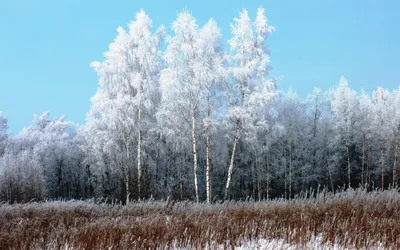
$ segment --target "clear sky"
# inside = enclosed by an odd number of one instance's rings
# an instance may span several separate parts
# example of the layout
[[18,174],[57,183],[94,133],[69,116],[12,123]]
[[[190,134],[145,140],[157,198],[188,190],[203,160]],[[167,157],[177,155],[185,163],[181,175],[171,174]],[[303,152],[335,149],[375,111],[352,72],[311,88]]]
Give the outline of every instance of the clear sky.
[[310,0],[296,1],[286,0],[242,1],[217,0],[187,1],[180,0],[150,1],[129,0],[125,1],[77,0],[0,0],[0,110],[8,118],[11,132],[15,135],[23,128],[32,123],[34,113],[49,111],[52,116],[66,115],[66,119],[85,124],[85,116],[90,106],[90,97],[94,95],[97,88],[97,74],[88,66],[92,60],[103,60],[103,54],[116,35],[116,27],[125,26],[134,19],[136,12],[142,8],[149,14],[155,27],[164,24],[170,30],[170,26],[179,11],[185,8],[191,11],[201,26],[212,16],[217,22],[226,41],[230,36],[229,25],[240,9],[244,8],[248,9],[250,16],[255,17],[257,7],[261,6],[265,8],[269,23],[277,28],[268,41],[271,49],[272,76],[283,76],[279,86],[284,91],[291,88],[304,98],[316,86],[326,90],[338,83],[340,76],[344,75],[348,78],[350,86],[358,91],[363,88],[369,92],[379,85],[392,90],[400,85],[400,1],[390,0]]

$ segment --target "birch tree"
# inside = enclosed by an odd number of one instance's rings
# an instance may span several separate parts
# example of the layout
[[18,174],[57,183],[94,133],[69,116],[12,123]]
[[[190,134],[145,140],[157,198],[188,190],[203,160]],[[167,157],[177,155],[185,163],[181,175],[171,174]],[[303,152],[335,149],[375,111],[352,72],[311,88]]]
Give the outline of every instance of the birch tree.
[[320,118],[322,113],[321,110],[321,106],[323,106],[323,96],[321,92],[321,89],[317,88],[314,88],[313,92],[311,94],[308,98],[308,100],[312,106],[311,110],[312,122],[311,130],[312,140],[311,138],[312,150],[311,155],[313,159],[312,160],[312,164],[314,168],[316,167],[317,159],[317,134],[318,136]]
[[[160,80],[162,95],[161,105],[157,115],[162,127],[162,133],[166,136],[179,133],[176,125],[180,123],[186,124],[185,127],[189,129],[189,136],[191,144],[193,161],[193,171],[195,196],[195,200],[199,203],[199,183],[198,172],[199,168],[198,151],[198,141],[197,137],[200,129],[201,104],[204,104],[205,93],[212,94],[210,92],[215,81],[211,67],[220,65],[212,65],[218,62],[219,58],[217,54],[218,46],[219,32],[214,22],[211,21],[200,31],[193,16],[187,11],[182,11],[172,25],[174,36],[168,37],[168,45],[166,49],[164,58],[166,63],[166,68],[162,70]],[[211,106],[208,107],[211,115]],[[211,105],[211,98],[208,103]],[[210,163],[208,158],[208,168]]]
[[[281,120],[281,124],[285,127],[285,134],[283,139],[285,146],[284,154],[286,157],[287,166],[285,166],[285,198],[292,198],[293,192],[294,191],[295,175],[300,176],[305,179],[311,179],[315,172],[306,171],[307,166],[309,166],[309,162],[304,160],[304,151],[307,146],[306,141],[308,135],[306,127],[307,122],[305,105],[300,100],[296,93],[290,91],[282,98],[284,98],[280,104],[279,111],[279,115]],[[308,157],[312,157],[308,153]]]
[[327,94],[322,92],[322,90],[318,88],[314,88],[313,92],[307,97],[309,113],[308,124],[310,124],[308,131],[309,131],[309,146],[308,144],[309,161],[312,167],[313,171],[313,175],[316,176],[320,183],[328,183],[324,185],[330,186],[328,181],[331,180],[332,175],[330,172],[328,161],[328,146],[330,141],[327,137],[331,134],[327,131],[330,127],[327,121],[329,116],[329,102],[327,98]]
[[370,179],[371,161],[372,155],[370,154],[372,145],[373,133],[372,121],[374,120],[374,112],[372,104],[372,100],[368,94],[363,91],[359,97],[358,96],[359,102],[359,109],[356,127],[358,131],[359,136],[357,137],[361,146],[361,185],[364,187],[368,187],[370,184]]
[[333,115],[336,136],[336,140],[339,145],[339,150],[344,147],[346,159],[347,159],[347,177],[348,187],[351,188],[351,160],[350,149],[352,145],[354,137],[355,128],[354,126],[356,118],[355,115],[358,105],[357,93],[349,88],[347,79],[343,75],[340,79],[339,85],[333,92],[331,103],[331,107]]
[[160,27],[156,34],[152,35],[150,30],[152,26],[152,22],[142,9],[136,16],[136,20],[129,25],[131,41],[131,46],[132,50],[129,55],[133,61],[131,71],[137,71],[138,79],[132,82],[132,84],[138,90],[132,104],[137,105],[137,123],[138,127],[137,136],[137,177],[138,197],[141,198],[142,166],[141,162],[142,158],[142,142],[143,132],[149,128],[154,120],[155,109],[159,99],[158,84],[158,79],[161,66],[161,55],[160,46],[164,36],[164,26]]
[[137,13],[135,21],[131,22],[129,26],[129,32],[127,32],[121,27],[117,28],[118,33],[113,43],[110,44],[109,51],[105,53],[105,62],[92,62],[92,66],[100,76],[98,94],[92,99],[94,107],[99,100],[99,108],[95,114],[105,119],[114,124],[112,128],[115,134],[120,135],[115,138],[125,150],[125,161],[124,168],[126,201],[128,202],[130,197],[129,174],[130,170],[130,166],[133,162],[133,156],[131,151],[134,147],[133,140],[137,138],[137,190],[139,200],[141,196],[142,168],[142,155],[143,133],[149,125],[155,111],[155,104],[158,98],[158,74],[161,66],[160,55],[161,57],[160,44],[164,35],[164,28],[160,27],[154,35],[151,32],[152,23],[150,19],[142,9]]
[[7,118],[2,115],[0,111],[0,157],[4,154],[6,147],[6,145],[9,139],[8,128],[8,122]]
[[206,190],[207,202],[211,203],[212,196],[211,181],[211,150],[212,152],[211,139],[212,135],[215,130],[216,120],[216,107],[217,109],[219,104],[218,102],[221,98],[221,83],[224,82],[226,75],[226,71],[224,67],[224,57],[222,45],[220,40],[221,36],[220,31],[212,18],[200,31],[199,36],[199,49],[201,54],[202,64],[201,69],[197,68],[197,74],[200,79],[200,83],[202,86],[201,91],[205,93],[201,95],[202,101],[206,105],[202,105],[205,113],[203,120],[206,145]]
[[45,197],[45,186],[44,182],[43,169],[36,153],[30,149],[13,152],[8,152],[0,158],[0,166],[4,166],[2,170],[0,168],[0,196],[3,196],[9,203],[20,202],[27,202],[33,199],[39,201]]
[[[398,166],[398,156],[400,137],[400,110],[397,108],[393,108],[392,128],[393,132],[393,151],[394,155],[393,164],[393,187],[396,188],[398,187],[398,177],[399,173]],[[400,107],[400,89],[397,89],[393,91],[392,96],[393,107]]]
[[34,125],[25,129],[19,134],[17,138],[20,149],[17,148],[16,152],[24,150],[36,155],[45,179],[45,184],[47,192],[47,197],[54,198],[83,198],[84,174],[80,164],[83,158],[83,154],[80,148],[80,139],[77,133],[77,126],[71,122],[65,120],[64,116],[54,118],[50,118],[49,112],[45,112],[40,115],[35,115]]
[[385,186],[385,173],[386,175],[385,166],[386,145],[393,136],[392,124],[391,123],[391,118],[393,114],[391,111],[392,104],[392,100],[390,92],[382,87],[378,87],[373,93],[372,104],[373,102],[373,123],[374,135],[379,144],[380,160],[381,190],[383,190]]
[[225,190],[225,199],[229,199],[229,193],[234,167],[235,156],[239,139],[243,136],[252,134],[251,129],[255,117],[251,115],[251,111],[260,104],[263,104],[271,99],[274,95],[274,81],[270,79],[266,79],[270,70],[269,61],[269,50],[265,44],[267,38],[274,29],[272,26],[269,26],[263,8],[259,8],[255,22],[251,23],[247,10],[241,11],[238,18],[234,18],[234,24],[231,25],[232,38],[228,41],[231,51],[230,63],[231,63],[229,70],[232,76],[229,95],[230,99],[230,106],[227,114],[228,124],[232,129],[233,133],[233,143],[231,153]]

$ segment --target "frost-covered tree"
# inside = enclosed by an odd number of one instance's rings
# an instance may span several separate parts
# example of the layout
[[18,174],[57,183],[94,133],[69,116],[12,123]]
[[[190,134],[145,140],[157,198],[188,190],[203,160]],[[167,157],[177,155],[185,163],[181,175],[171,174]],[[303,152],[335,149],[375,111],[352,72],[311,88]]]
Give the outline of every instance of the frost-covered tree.
[[[129,24],[129,33],[121,27],[117,28],[118,33],[113,43],[109,47],[109,51],[105,53],[105,60],[101,63],[96,61],[91,64],[99,75],[99,88],[97,93],[92,99],[93,104],[92,109],[88,116],[88,120],[99,120],[104,122],[109,134],[105,135],[116,143],[117,147],[125,152],[121,162],[125,181],[125,191],[126,201],[129,201],[131,191],[130,184],[130,173],[134,158],[136,155],[137,168],[137,193],[140,200],[142,193],[142,179],[143,137],[152,125],[155,110],[158,99],[158,76],[161,66],[160,55],[161,57],[160,46],[164,33],[164,28],[160,27],[154,35],[151,31],[152,21],[142,9],[136,15],[136,19]],[[134,142],[136,138],[137,155],[133,154]],[[96,125],[91,127],[95,129]]]
[[[231,26],[232,37],[228,42],[230,51],[225,53],[220,31],[213,18],[200,28],[189,11],[182,11],[172,25],[172,34],[167,39],[167,45],[163,47],[164,27],[153,33],[152,22],[142,9],[126,29],[120,27],[102,62],[91,63],[99,77],[97,91],[91,99],[92,103],[85,126],[79,126],[60,117],[51,118],[48,112],[35,116],[34,123],[13,137],[8,131],[6,118],[0,114],[0,199],[10,202],[64,198],[103,198],[107,201],[153,198],[158,199],[192,199],[198,202],[204,198],[209,203],[218,199],[267,199],[277,197],[291,198],[303,191],[325,187],[334,192],[343,184],[347,187],[359,185],[372,188],[376,179],[384,189],[392,181],[395,188],[398,184],[398,158],[400,138],[400,112],[396,109],[400,104],[400,89],[390,92],[380,87],[372,93],[358,93],[350,88],[346,79],[342,76],[338,85],[327,94],[316,88],[305,102],[293,93],[277,94],[276,80],[269,77],[269,51],[265,41],[274,29],[269,25],[263,8],[259,8],[255,20],[251,20],[246,10],[241,11]],[[392,163],[393,179],[386,173]]]
[[[86,125],[82,131],[82,135],[85,140],[84,146],[85,158],[84,162],[88,169],[91,177],[90,181],[93,188],[93,196],[122,200],[127,197],[122,197],[122,185],[119,185],[123,178],[122,169],[124,162],[125,151],[120,142],[115,139],[116,133],[110,133],[116,129],[112,127],[113,123],[109,123],[105,116],[99,116],[95,119],[88,119]],[[90,112],[94,111],[93,106]],[[125,183],[122,183],[125,187]]]
[[392,123],[393,112],[392,111],[392,98],[390,92],[382,87],[378,87],[373,93],[372,103],[373,113],[373,122],[372,120],[373,128],[373,132],[374,136],[378,142],[379,145],[380,159],[381,189],[383,190],[385,186],[385,172],[386,174],[385,165],[385,156],[387,147],[386,144],[390,141],[393,136]]
[[308,160],[313,170],[310,175],[315,177],[314,180],[318,179],[320,183],[324,183],[323,185],[329,186],[326,179],[330,179],[328,159],[328,151],[327,153],[329,139],[327,137],[330,126],[326,122],[329,116],[329,103],[327,98],[327,94],[322,92],[322,90],[318,88],[314,88],[313,92],[307,97],[308,111],[308,117],[306,117],[308,128],[306,130],[308,134],[306,142],[309,142],[306,146],[309,156]]
[[308,98],[308,101],[311,106],[311,115],[312,119],[311,128],[311,134],[312,136],[311,143],[313,147],[311,151],[312,157],[312,163],[313,167],[316,167],[317,161],[316,157],[317,153],[317,146],[316,148],[317,141],[317,137],[319,128],[319,124],[322,112],[321,111],[324,102],[322,93],[321,89],[317,88],[314,88],[313,92],[311,94]]
[[[221,81],[223,69],[223,60],[220,41],[220,33],[214,21],[212,19],[200,30],[193,16],[187,11],[182,11],[172,25],[174,36],[168,38],[168,44],[164,57],[166,64],[166,68],[162,70],[160,79],[162,94],[162,99],[160,108],[157,115],[162,135],[169,137],[179,137],[183,140],[190,139],[192,151],[195,198],[198,203],[199,199],[199,180],[198,176],[199,166],[199,154],[198,150],[199,146],[198,137],[201,127],[200,121],[204,119],[206,139],[206,179],[207,201],[211,202],[210,165],[210,137],[212,122],[211,116],[213,111],[213,104],[215,100],[215,96],[216,84]],[[176,125],[183,124],[183,127]]]
[[200,50],[200,57],[202,61],[197,72],[202,87],[200,91],[202,91],[201,100],[203,111],[204,115],[202,115],[203,119],[206,145],[206,190],[207,202],[210,203],[212,198],[211,179],[211,158],[212,152],[211,141],[212,136],[215,131],[217,123],[217,119],[222,97],[221,94],[221,83],[225,81],[226,75],[226,71],[224,67],[224,57],[220,31],[212,18],[199,32],[198,50]]
[[8,122],[7,118],[3,116],[1,112],[0,113],[0,193],[2,193],[2,188],[4,185],[4,169],[5,165],[2,162],[2,156],[4,155],[9,139],[8,130]]
[[362,92],[360,96],[358,97],[359,101],[359,110],[358,110],[356,126],[358,133],[357,139],[361,145],[361,186],[370,186],[370,174],[372,157],[371,152],[373,135],[373,131],[372,122],[374,119],[374,114],[371,97],[366,93]]
[[355,130],[356,112],[358,108],[358,104],[357,93],[349,88],[347,79],[343,75],[340,79],[339,86],[333,90],[332,95],[331,104],[331,108],[333,116],[334,126],[335,140],[338,144],[337,153],[340,158],[343,154],[340,152],[344,150],[347,162],[347,177],[348,187],[351,187],[351,160],[351,148],[354,142]]
[[[392,126],[393,134],[393,150],[394,154],[393,173],[393,187],[397,188],[398,186],[398,178],[399,173],[398,166],[398,154],[400,138],[400,109],[398,108],[393,108]],[[393,98],[392,103],[393,107],[400,107],[400,89],[393,90],[392,97]]]
[[336,187],[335,186],[336,177],[335,179],[335,170],[337,169],[336,162],[332,160],[331,154],[334,154],[335,141],[334,126],[334,121],[332,116],[329,110],[323,113],[320,124],[319,129],[317,132],[316,145],[313,146],[317,148],[316,163],[317,163],[315,167],[317,169],[322,173],[320,180],[318,184],[323,186],[333,191]]
[[281,141],[284,143],[284,149],[283,156],[286,160],[286,165],[281,167],[284,169],[285,197],[292,197],[296,182],[299,190],[301,180],[303,179],[309,182],[315,173],[316,172],[310,171],[311,165],[309,160],[311,157],[310,152],[307,151],[307,143],[308,135],[307,126],[306,107],[304,103],[302,103],[296,93],[289,91],[283,98],[283,99],[279,104],[279,110],[278,108],[280,122],[286,130]]
[[33,125],[24,129],[15,137],[10,142],[0,164],[4,167],[4,176],[2,176],[3,195],[9,201],[28,201],[34,198],[38,200],[45,198],[84,198],[89,196],[83,192],[86,180],[81,167],[81,162],[83,159],[83,155],[80,149],[80,142],[79,137],[76,132],[76,125],[67,121],[62,117],[51,119],[47,111],[41,115],[36,115]]
[[63,116],[51,119],[48,111],[40,115],[35,115],[34,125],[24,129],[16,138],[14,150],[30,150],[36,154],[41,165],[45,180],[45,184],[47,192],[46,196],[50,198],[79,198],[86,197],[83,191],[86,180],[84,174],[81,164],[83,160],[83,154],[80,148],[81,140],[77,133],[77,126],[71,122],[65,120]]
[[280,110],[278,105],[279,101],[278,99],[268,111],[263,113],[265,121],[268,121],[269,128],[260,130],[258,132],[257,138],[258,140],[256,152],[258,152],[255,157],[257,174],[257,191],[259,200],[265,199],[270,199],[272,189],[271,184],[278,178],[278,174],[281,164],[275,164],[276,162],[277,155],[275,155],[275,150],[280,141],[281,143],[285,135],[285,128],[283,124],[281,124],[280,115],[277,110]]
[[232,38],[228,41],[231,50],[230,65],[229,71],[230,71],[232,78],[230,82],[229,100],[230,104],[228,109],[227,118],[227,125],[231,128],[233,141],[225,190],[225,199],[229,198],[229,191],[231,183],[237,146],[240,138],[251,141],[254,137],[257,126],[263,126],[268,123],[262,122],[256,122],[258,116],[255,116],[257,108],[262,107],[274,97],[275,93],[275,83],[272,79],[267,79],[270,69],[269,62],[269,50],[266,45],[265,41],[274,28],[268,24],[263,8],[259,8],[254,23],[252,23],[246,10],[241,11],[239,17],[234,19],[234,24],[231,25]]
[[6,201],[11,203],[18,202],[27,202],[33,200],[42,200],[45,196],[45,184],[43,172],[43,169],[39,160],[38,156],[34,150],[30,149],[14,152],[7,152],[0,160],[0,164],[3,168],[0,174],[0,197],[3,197]]
[[8,122],[7,118],[2,115],[0,111],[0,157],[4,154],[6,147],[6,145],[9,139],[8,128]]

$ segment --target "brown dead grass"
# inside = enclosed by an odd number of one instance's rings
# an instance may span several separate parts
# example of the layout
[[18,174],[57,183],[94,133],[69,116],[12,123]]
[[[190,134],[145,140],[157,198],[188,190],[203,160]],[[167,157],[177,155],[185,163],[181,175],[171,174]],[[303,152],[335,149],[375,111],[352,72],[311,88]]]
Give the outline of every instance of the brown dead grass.
[[400,249],[400,196],[397,190],[367,193],[363,189],[339,194],[322,193],[313,198],[299,198],[289,201],[279,200],[260,202],[229,202],[211,205],[188,202],[155,202],[151,201],[134,203],[124,206],[119,205],[97,204],[85,201],[54,202],[6,205],[0,205],[0,249],[82,249],[155,249],[165,249],[188,246],[197,249],[203,249],[207,246],[221,246],[230,249],[244,241],[262,239],[283,239],[289,243],[304,247],[312,238],[321,237],[322,243],[335,244],[344,248],[371,249],[378,245],[388,249]]

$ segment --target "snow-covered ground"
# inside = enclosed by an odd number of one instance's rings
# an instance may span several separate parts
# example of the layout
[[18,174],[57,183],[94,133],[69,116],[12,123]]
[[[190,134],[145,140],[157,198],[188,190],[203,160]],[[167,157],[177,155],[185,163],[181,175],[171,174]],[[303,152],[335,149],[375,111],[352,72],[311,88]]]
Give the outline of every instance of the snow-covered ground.
[[[260,239],[248,241],[244,241],[237,245],[233,247],[236,250],[292,250],[351,250],[356,248],[342,246],[337,244],[323,243],[321,237],[313,237],[308,243],[304,244],[291,244],[286,242],[282,239]],[[229,241],[227,241],[226,244],[222,244],[218,245],[212,244],[204,248],[207,250],[223,250],[231,248]],[[380,245],[370,245],[372,246],[358,248],[356,249],[363,250],[368,250],[372,249],[377,250],[382,250],[387,249]],[[190,247],[186,248],[178,247],[173,248],[179,250],[186,250],[191,249]]]
[[[285,250],[295,250],[302,249],[307,250],[305,249],[316,250],[340,250],[355,249],[353,248],[349,248],[335,244],[334,245],[321,242],[321,239],[317,237],[312,240],[305,245],[295,244],[289,244],[284,242],[284,240],[279,240],[273,239],[271,240],[261,239],[254,241],[244,242],[239,246],[235,246],[234,249],[241,250],[253,249],[276,250],[280,249]],[[367,248],[357,248],[360,249],[374,249],[381,250],[386,249],[381,246],[371,246]],[[222,246],[216,249],[224,249]],[[213,249],[215,248],[210,248]]]

